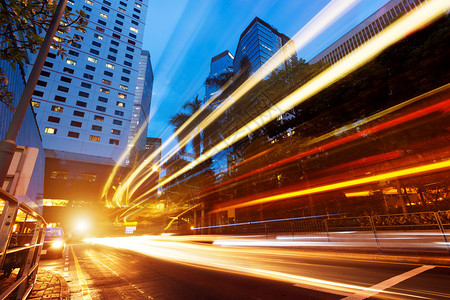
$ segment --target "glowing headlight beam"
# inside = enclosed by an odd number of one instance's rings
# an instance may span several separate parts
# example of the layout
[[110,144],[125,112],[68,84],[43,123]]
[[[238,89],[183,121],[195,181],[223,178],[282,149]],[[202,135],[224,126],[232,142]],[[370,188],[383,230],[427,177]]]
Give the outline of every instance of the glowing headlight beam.
[[201,163],[255,131],[279,116],[293,107],[307,100],[311,97],[350,73],[378,55],[386,48],[401,40],[405,36],[409,33],[420,29],[446,13],[450,8],[450,1],[433,0],[423,4],[399,19],[381,32],[339,61],[305,84],[271,108],[261,114],[253,120],[242,127],[201,156],[148,191],[149,193],[171,181]]
[[274,201],[278,201],[291,198],[338,190],[344,188],[348,188],[370,183],[374,183],[383,180],[395,178],[401,178],[409,176],[413,176],[432,171],[438,171],[446,169],[450,167],[450,160],[446,160],[441,162],[415,167],[394,171],[372,176],[335,183],[301,190],[262,198],[248,201],[228,206],[217,208],[212,210],[211,213],[215,213],[228,210],[234,208],[241,208]]

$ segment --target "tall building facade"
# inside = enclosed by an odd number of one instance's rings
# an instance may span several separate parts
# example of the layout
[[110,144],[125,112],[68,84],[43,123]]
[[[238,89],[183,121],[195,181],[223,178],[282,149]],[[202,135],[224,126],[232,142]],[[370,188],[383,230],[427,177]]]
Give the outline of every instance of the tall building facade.
[[[146,135],[148,126],[146,121],[149,117],[153,86],[153,73],[149,51],[143,50],[141,56],[139,63],[139,67],[136,90],[133,106],[129,137],[128,138],[128,144],[132,149],[129,161],[134,162],[136,153],[145,149],[146,149],[146,145],[147,139]],[[142,133],[137,138],[133,144],[133,142],[140,129],[143,125],[144,127]]]
[[232,76],[233,72],[233,64],[234,58],[230,52],[227,50],[215,56],[211,60],[210,73],[205,82],[205,96],[206,100],[210,99],[225,83]]
[[308,62],[311,64],[316,63],[320,61],[324,63],[334,64],[335,63],[376,35],[404,14],[414,9],[427,0],[391,0],[373,14],[366,19],[317,55]]
[[[234,58],[233,68],[236,73],[242,68],[245,61],[248,60],[251,75],[253,73],[262,66],[279,50],[286,45],[283,51],[286,53],[285,58],[285,64],[297,60],[296,54],[290,55],[287,53],[296,53],[295,50],[295,44],[289,37],[279,32],[270,25],[259,18],[257,16],[248,26],[241,35],[239,41]],[[287,48],[291,50],[294,49],[294,52],[289,52]],[[277,66],[267,66],[275,68]]]
[[[139,67],[147,7],[146,1],[139,0],[133,1],[109,0],[98,1],[90,0],[69,0],[67,5],[69,10],[82,10],[86,12],[89,21],[85,32],[72,30],[76,35],[79,41],[66,46],[67,56],[62,59],[58,57],[55,50],[51,49],[46,60],[32,99],[32,104],[35,110],[44,148],[56,152],[69,153],[77,161],[77,155],[83,156],[88,155],[110,160],[114,163],[118,162],[121,155],[127,149],[137,90]],[[34,62],[35,56],[30,59],[30,67]],[[60,38],[57,33],[55,40]]]

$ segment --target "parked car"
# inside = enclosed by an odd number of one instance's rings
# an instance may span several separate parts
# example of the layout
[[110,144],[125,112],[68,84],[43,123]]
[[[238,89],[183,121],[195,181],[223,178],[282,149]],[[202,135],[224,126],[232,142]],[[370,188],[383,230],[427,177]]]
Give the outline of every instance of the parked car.
[[43,247],[41,251],[41,255],[55,256],[58,258],[62,257],[65,246],[64,233],[63,229],[60,227],[50,227],[46,229],[46,230]]

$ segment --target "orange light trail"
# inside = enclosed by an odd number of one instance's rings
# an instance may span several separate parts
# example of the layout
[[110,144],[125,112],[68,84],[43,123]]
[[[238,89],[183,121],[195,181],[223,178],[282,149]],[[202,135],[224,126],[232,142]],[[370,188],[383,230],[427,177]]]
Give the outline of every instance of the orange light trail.
[[372,176],[335,183],[291,192],[262,198],[214,209],[210,213],[215,213],[228,210],[234,208],[241,208],[274,201],[278,201],[301,196],[309,195],[337,190],[344,188],[348,188],[393,178],[401,178],[420,174],[432,171],[439,171],[450,167],[450,160],[446,160],[441,162],[394,171]]

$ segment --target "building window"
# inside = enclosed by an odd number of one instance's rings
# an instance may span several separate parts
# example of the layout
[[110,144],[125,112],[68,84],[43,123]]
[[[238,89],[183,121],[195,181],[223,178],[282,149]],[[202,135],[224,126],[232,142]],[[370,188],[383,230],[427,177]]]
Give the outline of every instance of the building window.
[[84,73],[83,76],[84,78],[92,80],[94,77],[93,75],[86,73]]
[[73,113],[74,116],[80,117],[84,117],[85,115],[85,113],[80,111],[75,110]]
[[134,20],[133,20],[132,19],[131,23],[137,26],[140,24],[136,21]]
[[55,95],[54,99],[57,101],[64,102],[66,101],[66,97],[58,96],[60,95]]
[[97,55],[99,55],[99,51],[91,48],[90,51],[90,53]]
[[120,7],[119,6],[118,10],[123,13],[126,13],[126,10]]
[[93,11],[91,10],[93,9],[85,5],[83,5],[83,10],[85,10],[89,12]]
[[135,3],[135,6],[139,8],[141,8],[141,4],[137,3]]
[[129,39],[128,38],[128,43],[134,45],[135,45],[135,42]]
[[119,140],[114,139],[110,139],[109,142],[109,144],[115,145],[119,145]]
[[104,71],[104,75],[111,77],[113,77],[113,73],[108,71]]
[[122,116],[124,116],[124,112],[116,110],[115,113],[115,115]]
[[103,3],[107,5],[111,6],[111,3],[109,1],[103,0]]
[[82,127],[82,123],[77,121],[71,121],[70,125],[76,127]]
[[76,65],[77,62],[71,59],[66,59],[66,63],[70,65]]
[[98,26],[96,28],[97,31],[104,33],[105,31],[106,30]]
[[124,68],[123,67],[122,72],[126,74],[130,74],[132,72],[129,70]]
[[122,93],[118,93],[118,97],[122,99],[126,99],[127,97],[127,95]]
[[71,83],[72,79],[64,76],[61,76],[60,79],[60,81],[68,83]]
[[87,105],[87,103],[82,101],[77,101],[76,104],[77,106],[86,107]]
[[131,67],[132,67],[132,63],[127,61],[124,61],[124,65]]
[[102,25],[106,26],[107,23],[105,21],[98,19],[98,23]]
[[69,67],[65,67],[64,66],[63,71],[69,73],[69,74],[73,74],[74,73],[74,69],[68,68]]
[[128,86],[127,86],[121,84],[120,83],[119,88],[123,90],[128,90]]
[[96,41],[92,41],[92,45],[96,46],[97,47],[101,47],[101,43],[100,43]]
[[138,15],[134,14],[131,16],[139,20],[140,17]]
[[94,118],[95,121],[98,121],[103,122],[104,121],[104,117],[103,116],[95,115]]
[[85,0],[85,4],[86,3],[90,5],[93,5],[93,2],[90,0]]
[[107,85],[111,85],[112,82],[110,80],[102,79],[102,83]]
[[122,81],[129,82],[129,78],[122,76],[121,79]]
[[138,33],[138,29],[132,26],[130,26],[130,30],[136,33]]
[[89,140],[92,141],[99,142],[100,141],[100,137],[98,136],[96,136],[90,135]]
[[39,80],[37,81],[37,85],[45,87],[47,86],[47,82]]
[[101,89],[100,87],[100,92],[102,92],[108,94],[110,93],[110,90],[102,87]]
[[97,63],[99,61],[97,59],[92,57],[88,57],[88,61],[93,63]]
[[100,131],[101,133],[102,129],[102,126],[96,125],[92,125],[91,129],[95,131]]
[[116,57],[111,55],[108,55],[107,57],[109,60],[116,61]]
[[129,33],[129,36],[135,39],[137,38],[137,35],[133,34],[134,33]]
[[44,92],[36,90],[34,90],[33,95],[40,97],[42,97],[44,94]]
[[124,15],[118,14],[117,13],[117,17],[122,18],[120,19],[124,19]]
[[62,86],[58,86],[57,90],[60,91],[64,92],[68,92],[69,90],[69,88],[67,87]]
[[125,54],[125,57],[129,59],[133,60],[133,56],[129,54]]
[[141,13],[141,11],[139,9],[135,8],[134,7],[134,11],[137,13]]
[[120,4],[121,5],[125,7],[127,7],[127,4],[121,1],[119,2]]
[[116,104],[116,106],[121,107],[125,107],[125,103],[123,102],[117,101]]
[[117,39],[120,39],[120,35],[119,35],[115,33],[113,33],[112,36]]
[[81,87],[87,88],[90,89],[92,85],[88,83],[84,82],[81,82]]
[[32,108],[33,107],[38,107],[36,108],[40,107],[40,102],[36,101],[31,101]]
[[96,106],[96,110],[98,111],[105,112],[106,111],[106,107],[100,106]]
[[122,125],[122,121],[120,120],[114,119],[113,122],[114,125]]
[[118,52],[118,50],[114,48],[110,47],[109,50],[109,51],[114,53],[117,54]]
[[114,69],[116,67],[112,64],[108,63],[106,63],[106,67],[112,69]]
[[44,130],[45,133],[51,134],[55,134],[57,133],[57,129],[56,128],[46,127]]
[[57,106],[52,106],[51,110],[55,112],[59,112],[59,113],[63,112],[63,107]]
[[81,181],[82,179],[82,181],[95,182],[97,178],[97,175],[96,174],[86,173],[82,173]]
[[[106,14],[102,13],[100,13],[100,17],[105,18],[103,19],[108,19],[108,16]],[[103,7],[102,8],[103,10]]]
[[75,51],[71,50],[69,50],[69,55],[74,55],[72,56],[78,57],[79,55],[79,53]]
[[69,131],[68,133],[68,137],[77,138],[79,138],[80,133],[76,132]]
[[44,66],[51,68],[53,67],[53,63],[52,63],[45,61],[44,64]]
[[89,97],[89,93],[83,92],[84,91],[79,91],[79,94],[78,95],[82,97],[87,98]]
[[119,25],[123,26],[124,23],[122,21],[118,20],[116,20],[115,23]]
[[111,129],[111,134],[118,135],[120,135],[121,131],[116,129]]
[[135,51],[134,48],[127,46],[126,49],[127,50],[131,52],[134,52]]
[[86,69],[91,71],[95,71],[97,69],[95,67],[90,65],[86,65],[85,69],[86,67]]
[[49,122],[58,123],[60,122],[60,118],[52,116],[49,116],[48,119]]
[[114,28],[115,31],[122,32],[122,29],[116,26]]
[[103,40],[103,36],[96,33],[94,33],[94,37],[100,40]]
[[98,97],[98,101],[105,103],[109,102],[108,101],[108,98],[100,96]]

